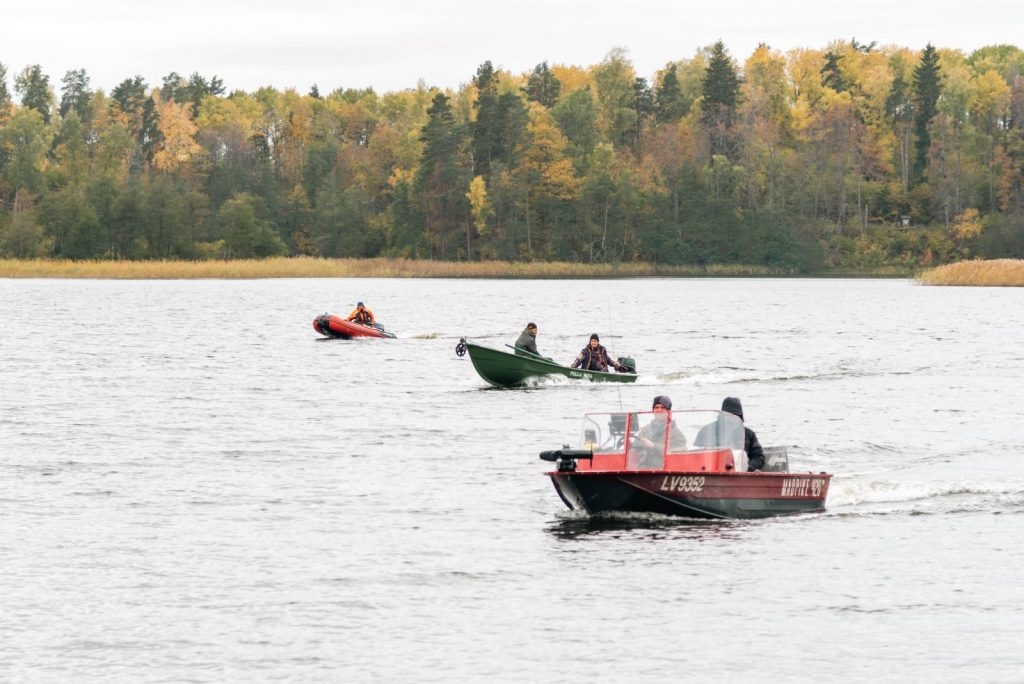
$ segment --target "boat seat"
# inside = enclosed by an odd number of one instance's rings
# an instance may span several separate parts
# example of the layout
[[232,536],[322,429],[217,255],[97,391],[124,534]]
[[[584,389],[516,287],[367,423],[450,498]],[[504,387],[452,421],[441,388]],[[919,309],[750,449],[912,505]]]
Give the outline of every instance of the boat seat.
[[735,470],[734,457],[731,449],[725,448],[718,449],[692,449],[682,453],[670,453],[665,456],[665,470],[720,472],[727,472]]

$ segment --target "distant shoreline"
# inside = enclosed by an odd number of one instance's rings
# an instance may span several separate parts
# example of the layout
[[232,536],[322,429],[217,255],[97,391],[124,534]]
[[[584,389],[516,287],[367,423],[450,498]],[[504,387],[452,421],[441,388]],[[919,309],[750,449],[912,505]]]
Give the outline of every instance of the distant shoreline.
[[308,257],[268,258],[269,259],[191,261],[89,261],[0,259],[0,278],[132,279],[143,280],[182,279],[355,278],[487,278],[492,279],[565,278],[721,277],[913,278],[923,285],[1024,286],[1024,260],[1009,259],[965,261],[929,269],[918,274],[887,268],[852,272],[848,270],[805,274],[765,267],[736,265],[670,266],[641,263],[609,264],[580,264],[561,262],[459,262],[401,259],[328,259]]
[[[111,261],[97,260],[81,261],[36,259],[32,260],[0,259],[0,278],[141,279],[258,279],[281,278],[623,278],[650,277],[807,277],[802,274],[777,268],[738,265],[670,266],[645,263],[587,264],[560,262],[507,262],[503,261],[463,262],[379,258],[365,259],[333,259],[306,257],[280,257],[266,259],[189,261]],[[837,277],[912,277],[910,273],[889,269],[881,269],[875,272],[831,274]]]

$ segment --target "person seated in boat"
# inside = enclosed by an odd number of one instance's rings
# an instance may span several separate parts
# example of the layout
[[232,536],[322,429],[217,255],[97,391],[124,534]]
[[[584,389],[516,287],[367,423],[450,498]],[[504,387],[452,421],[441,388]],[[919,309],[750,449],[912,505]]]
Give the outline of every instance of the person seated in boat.
[[531,353],[535,355],[540,356],[536,342],[536,337],[538,330],[536,323],[530,321],[517,339],[514,346],[517,350],[523,350]]
[[355,309],[348,315],[347,320],[355,322],[364,325],[374,325],[375,319],[373,312],[365,306],[363,302],[359,301]]
[[600,344],[599,336],[595,333],[591,334],[587,347],[583,348],[572,364],[571,368],[579,368],[587,370],[607,372],[610,365],[617,370],[624,372],[624,368],[610,355],[605,347]]
[[651,420],[638,431],[631,441],[631,450],[637,453],[639,458],[636,464],[639,467],[661,467],[663,463],[663,456],[665,452],[666,436],[666,421],[668,421],[668,452],[674,453],[686,450],[686,441],[685,436],[671,417],[672,400],[666,395],[659,395],[653,398],[652,409],[655,414]]
[[721,410],[734,415],[744,422],[744,449],[747,455],[748,471],[759,471],[763,469],[765,462],[765,457],[763,449],[754,431],[745,425],[742,405],[740,399],[736,397],[726,397],[723,401]]

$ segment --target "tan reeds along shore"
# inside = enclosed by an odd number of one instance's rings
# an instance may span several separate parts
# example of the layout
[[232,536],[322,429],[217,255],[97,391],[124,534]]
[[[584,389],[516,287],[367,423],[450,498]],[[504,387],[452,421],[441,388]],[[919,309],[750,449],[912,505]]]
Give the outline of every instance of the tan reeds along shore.
[[580,278],[746,276],[759,277],[793,275],[776,269],[740,266],[672,267],[647,264],[585,264],[534,262],[450,262],[403,259],[326,259],[306,257],[242,260],[182,261],[96,261],[38,260],[0,260],[0,277],[17,278],[167,279],[235,279],[359,277],[366,278]]
[[996,260],[978,260],[964,261],[937,267],[921,273],[917,278],[920,283],[927,285],[963,286],[1024,286],[1024,259],[998,259]]
[[[310,257],[282,257],[256,260],[166,261],[89,261],[0,259],[0,278],[153,279],[252,279],[285,278],[623,278],[650,277],[792,277],[795,273],[755,266],[666,266],[647,264],[579,264],[560,262],[450,262],[403,259],[325,259]],[[916,276],[919,283],[929,285],[1024,286],[1024,260],[1000,259],[964,261],[927,270]],[[881,272],[837,273],[835,276],[906,277],[906,273]]]

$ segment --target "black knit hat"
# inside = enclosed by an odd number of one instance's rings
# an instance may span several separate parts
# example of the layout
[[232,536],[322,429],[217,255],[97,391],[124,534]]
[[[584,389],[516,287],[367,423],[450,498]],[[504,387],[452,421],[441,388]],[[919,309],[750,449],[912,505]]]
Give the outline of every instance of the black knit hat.
[[660,404],[662,406],[667,410],[671,410],[672,406],[672,402],[670,398],[666,395],[659,395],[653,398],[652,407]]
[[737,416],[742,420],[744,419],[742,405],[740,399],[735,397],[726,397],[723,401],[721,410]]
[[600,341],[600,339],[597,333],[593,333],[590,335],[590,339]]

